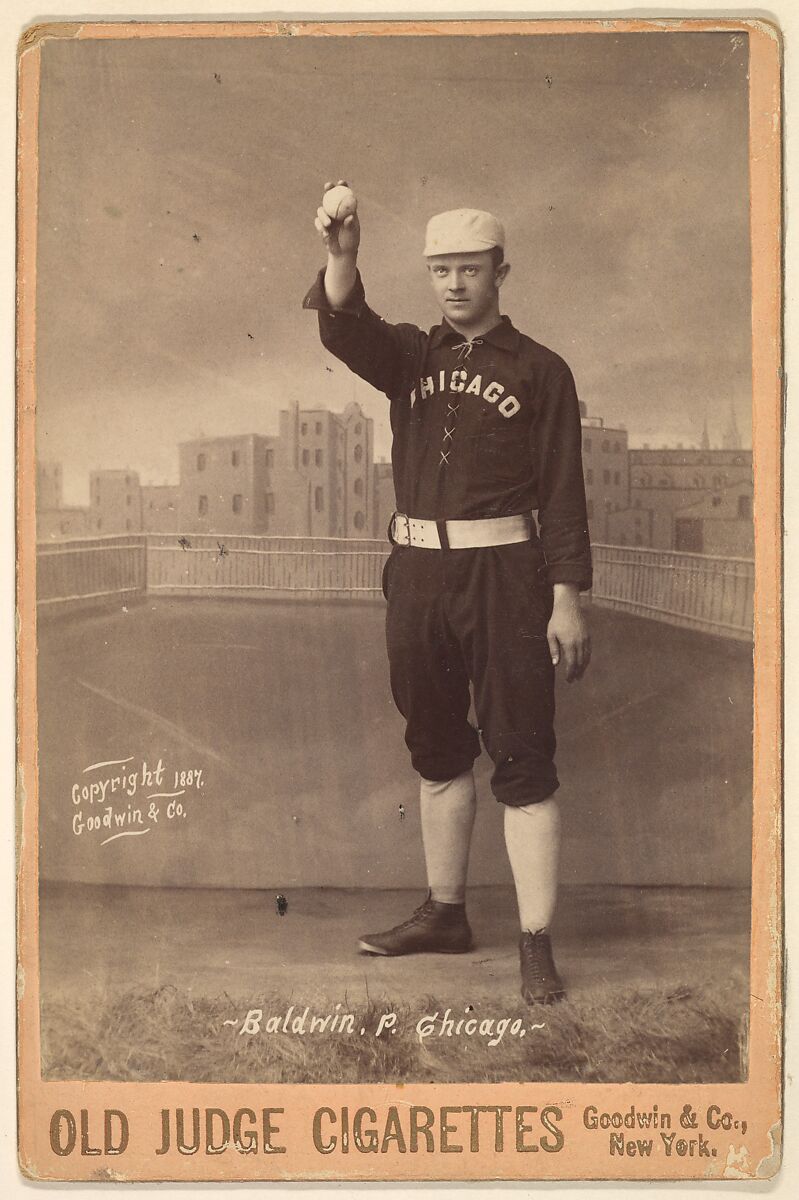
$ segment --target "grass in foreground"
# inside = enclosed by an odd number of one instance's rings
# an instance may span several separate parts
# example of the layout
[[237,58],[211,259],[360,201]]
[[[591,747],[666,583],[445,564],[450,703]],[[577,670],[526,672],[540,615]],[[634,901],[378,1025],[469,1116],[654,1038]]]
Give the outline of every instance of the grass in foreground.
[[[354,1032],[309,1032],[298,1032],[266,1031],[269,1017],[281,1025],[292,1001],[280,996],[260,997],[247,1004],[224,995],[206,999],[167,985],[157,989],[132,989],[115,996],[69,995],[50,1000],[42,1005],[42,1070],[45,1080],[85,1080],[291,1083],[427,1081],[438,1082],[560,1081],[591,1082],[736,1082],[746,1077],[746,1023],[737,990],[721,994],[718,988],[625,989],[604,987],[588,999],[570,1000],[546,1009],[479,1003],[471,1011],[433,999],[412,1005],[380,1001],[353,1006]],[[473,1033],[448,1031],[441,1021],[449,1006],[451,1019],[474,1019]],[[248,1008],[263,1010],[260,1032],[240,1032]],[[415,1027],[422,1016],[437,1014],[430,1035],[421,1040]],[[381,1016],[394,1012],[396,1023],[378,1034]],[[336,1010],[317,1004],[310,1013],[321,1017]],[[489,1045],[499,1035],[501,1020],[507,1021],[498,1043]],[[305,1006],[296,1004],[289,1023]]]

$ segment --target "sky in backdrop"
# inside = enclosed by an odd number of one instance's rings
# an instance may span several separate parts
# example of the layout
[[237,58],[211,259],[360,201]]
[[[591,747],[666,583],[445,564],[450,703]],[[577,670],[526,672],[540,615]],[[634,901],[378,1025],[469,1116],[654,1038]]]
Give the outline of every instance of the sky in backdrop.
[[324,258],[312,223],[325,179],[346,177],[358,193],[363,233],[360,263],[371,305],[386,318],[430,326],[438,320],[421,255],[425,221],[437,211],[462,205],[493,210],[506,225],[511,273],[501,303],[518,327],[568,359],[590,413],[629,430],[631,445],[698,444],[706,417],[712,444],[719,444],[733,408],[744,442],[751,437],[751,395],[746,36],[671,33],[472,37],[146,39],[44,42],[41,96],[38,282],[38,455],[64,466],[65,503],[87,503],[89,469],[130,466],[147,482],[178,482],[178,442],[195,436],[277,431],[278,412],[290,402],[338,410],[355,397],[375,422],[375,455],[391,454],[387,400],[351,375],[319,347],[314,316],[301,310],[302,298]]

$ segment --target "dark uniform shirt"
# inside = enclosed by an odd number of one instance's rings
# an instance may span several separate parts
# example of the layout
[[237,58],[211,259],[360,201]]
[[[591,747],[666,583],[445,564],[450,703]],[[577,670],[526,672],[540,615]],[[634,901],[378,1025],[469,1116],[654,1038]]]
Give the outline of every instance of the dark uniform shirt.
[[388,395],[393,436],[392,463],[398,509],[412,517],[433,519],[480,518],[530,513],[536,509],[550,583],[571,582],[583,589],[591,587],[591,561],[581,454],[581,422],[574,381],[568,365],[557,354],[517,331],[506,316],[487,332],[469,342],[445,321],[426,332],[411,324],[388,324],[367,306],[360,274],[344,306],[333,311],[325,294],[323,269],[302,304],[318,312],[321,339],[326,348],[368,383]]

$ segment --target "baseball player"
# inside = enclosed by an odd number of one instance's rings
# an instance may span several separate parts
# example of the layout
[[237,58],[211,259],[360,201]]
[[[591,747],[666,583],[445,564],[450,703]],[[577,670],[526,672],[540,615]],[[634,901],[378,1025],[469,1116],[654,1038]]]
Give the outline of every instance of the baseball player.
[[[488,212],[463,208],[438,214],[428,222],[423,253],[429,280],[443,319],[427,332],[411,324],[388,324],[368,306],[356,263],[360,237],[355,198],[335,208],[329,183],[315,220],[328,260],[303,303],[318,312],[321,341],[329,351],[388,398],[393,439],[392,463],[397,505],[388,535],[393,546],[382,577],[387,604],[386,631],[392,693],[406,724],[406,741],[420,779],[421,823],[429,892],[410,917],[387,931],[363,935],[360,950],[381,955],[466,952],[473,943],[465,908],[467,866],[476,802],[473,768],[482,741],[493,762],[492,791],[504,808],[504,834],[519,905],[522,995],[529,1004],[561,1000],[566,991],[554,964],[549,933],[556,898],[559,837],[554,725],[554,668],[560,663],[568,681],[580,678],[590,660],[590,642],[578,594],[591,586],[591,562],[581,455],[581,422],[573,377],[563,358],[518,331],[499,308],[500,289],[508,275],[503,226]],[[471,684],[478,728],[469,722]],[[348,199],[344,180],[334,190]]]

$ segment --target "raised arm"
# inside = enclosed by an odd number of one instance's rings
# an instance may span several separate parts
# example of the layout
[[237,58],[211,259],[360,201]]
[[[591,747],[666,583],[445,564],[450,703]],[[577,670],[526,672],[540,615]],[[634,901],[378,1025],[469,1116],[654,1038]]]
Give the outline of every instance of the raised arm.
[[340,180],[336,185],[328,181],[324,188],[323,204],[318,207],[315,225],[327,250],[327,263],[324,279],[325,293],[332,309],[341,309],[354,289],[357,275],[357,258],[360,241],[360,224],[357,212],[357,202],[351,192],[355,206],[350,213],[348,205],[342,219],[337,219],[328,212],[324,200],[338,189],[348,188],[346,181]]
[[386,323],[367,305],[357,265],[357,257],[360,240],[360,222],[354,207],[354,196],[350,195],[348,208],[338,217],[330,215],[337,210],[335,189],[340,194],[347,186],[344,180],[335,185],[326,184],[322,204],[317,210],[314,224],[327,252],[327,263],[303,301],[303,307],[318,311],[320,337],[324,346],[355,373],[394,401],[410,392],[423,336],[418,328],[411,325]]

